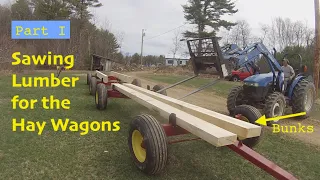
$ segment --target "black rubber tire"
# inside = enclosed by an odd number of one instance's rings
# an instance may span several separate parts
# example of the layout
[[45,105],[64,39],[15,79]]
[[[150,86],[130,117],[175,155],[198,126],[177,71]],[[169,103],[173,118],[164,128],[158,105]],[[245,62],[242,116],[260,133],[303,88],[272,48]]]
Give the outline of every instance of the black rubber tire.
[[90,83],[91,77],[92,77],[91,73],[87,73],[87,85],[91,84]]
[[242,105],[243,103],[243,97],[244,99],[243,91],[243,87],[241,86],[236,86],[231,89],[227,99],[227,108],[231,116],[234,116],[234,112],[235,108],[239,105]]
[[[128,141],[129,149],[135,164],[141,171],[147,174],[152,175],[160,173],[166,165],[168,157],[167,138],[165,133],[162,127],[158,121],[154,117],[150,115],[139,115],[131,122],[130,127]],[[139,131],[143,138],[143,143],[146,150],[146,159],[142,162],[139,161],[134,153],[132,139],[132,135],[135,130]]]
[[141,82],[141,80],[139,79],[134,79],[131,84],[136,85],[134,86],[142,87]]
[[[158,84],[153,87],[153,91],[156,92],[159,90],[163,89],[165,87],[163,86]],[[160,92],[160,94],[167,96],[167,93],[165,89],[164,91]]]
[[[249,123],[254,124],[258,126],[260,126],[259,124],[255,123],[255,121],[259,119],[262,116],[258,109],[255,108],[255,107],[247,105],[240,105],[235,108],[235,115],[241,114],[242,116],[246,117],[249,121]],[[262,127],[260,136],[251,138],[249,138],[242,140],[242,144],[243,143],[247,146],[251,148],[258,144],[262,138],[264,133],[264,127],[262,126],[260,127]]]
[[139,79],[134,79],[131,84],[136,85],[134,86],[142,87],[141,82]]
[[237,82],[241,79],[236,75],[234,76],[232,76],[231,81],[236,82]]
[[89,91],[90,95],[95,95],[97,86],[97,81],[96,77],[91,77],[89,88]]
[[[282,93],[278,92],[273,92],[273,93],[268,95],[265,104],[264,111],[266,118],[271,118],[276,117],[274,110],[275,105],[278,103],[279,105],[280,111],[277,116],[283,116],[285,112],[286,105],[286,101],[285,97]],[[268,121],[267,124],[268,126],[272,126],[272,124],[277,124],[277,122],[273,121]]]
[[105,110],[107,106],[107,102],[108,98],[107,89],[105,85],[106,84],[101,83],[97,85],[97,90],[95,94],[95,101],[97,109],[101,110]]
[[[297,119],[305,119],[309,117],[310,115],[310,114],[314,108],[315,101],[316,97],[315,87],[313,83],[306,80],[301,80],[296,86],[294,89],[292,99],[292,111],[293,113],[297,113],[306,112],[306,113],[306,115],[297,117]],[[305,104],[305,96],[308,94],[306,93],[310,90],[311,90],[313,94],[311,98],[312,98],[311,101],[312,105],[310,109],[307,111],[306,111]]]

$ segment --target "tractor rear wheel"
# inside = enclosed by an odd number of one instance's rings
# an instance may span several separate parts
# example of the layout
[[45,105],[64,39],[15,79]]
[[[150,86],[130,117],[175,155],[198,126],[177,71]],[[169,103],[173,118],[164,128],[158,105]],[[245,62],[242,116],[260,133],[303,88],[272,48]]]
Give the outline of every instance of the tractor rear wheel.
[[136,85],[134,86],[142,87],[141,82],[139,79],[134,79],[131,84]]
[[[286,102],[285,98],[283,94],[279,92],[275,92],[271,94],[270,93],[266,100],[265,105],[265,106],[264,110],[266,118],[271,118],[281,116],[283,116],[285,111],[286,106]],[[270,126],[273,124],[279,122],[277,121],[271,121],[266,123]]]
[[[255,123],[255,121],[256,121],[262,116],[258,109],[255,108],[255,107],[247,105],[239,105],[241,106],[237,106],[234,111],[235,115],[234,117],[238,116],[240,119],[240,120],[253,124],[260,126],[260,125]],[[249,138],[245,139],[240,137],[238,139],[242,141],[245,145],[251,148],[258,144],[260,141],[263,135],[263,127],[262,127],[260,136],[256,137]]]
[[97,86],[97,81],[96,77],[91,77],[90,83],[89,86],[89,91],[90,95],[95,95]]
[[150,115],[139,115],[131,122],[130,127],[128,141],[129,148],[135,164],[140,170],[147,174],[153,175],[158,173],[163,170],[166,164],[168,158],[168,154],[167,141],[166,135],[162,127],[158,121],[154,117]]
[[297,113],[306,112],[306,115],[298,117],[300,119],[304,119],[309,117],[314,107],[315,100],[316,98],[315,87],[313,83],[306,80],[301,80],[296,86],[294,89],[292,99],[292,111],[293,113]]
[[[164,88],[164,86],[160,85],[156,84],[158,85],[156,85],[153,87],[153,91],[156,92]],[[164,91],[160,92],[160,94],[167,96],[167,93],[165,89]]]
[[87,73],[87,85],[91,84],[90,83],[91,77],[92,77],[91,73]]
[[97,109],[102,110],[106,109],[107,105],[108,95],[106,85],[102,83],[101,83],[97,85],[97,90],[95,94],[95,101]]
[[238,86],[233,88],[232,88],[228,96],[227,101],[227,107],[230,114],[232,117],[234,114],[235,108],[238,106],[243,104],[244,95],[243,92],[243,88],[242,86]]

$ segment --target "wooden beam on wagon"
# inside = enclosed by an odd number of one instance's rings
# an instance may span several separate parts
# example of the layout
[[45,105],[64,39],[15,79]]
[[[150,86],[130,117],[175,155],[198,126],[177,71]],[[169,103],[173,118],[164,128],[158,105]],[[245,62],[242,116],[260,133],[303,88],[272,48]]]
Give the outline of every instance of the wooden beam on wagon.
[[151,110],[158,112],[163,118],[169,119],[169,117],[173,112],[176,116],[176,124],[181,127],[211,144],[218,147],[232,144],[237,141],[237,135],[226,130],[216,126],[203,120],[178,109],[155,99],[123,85],[115,83],[113,84],[113,88],[123,94],[132,99]]
[[119,73],[112,71],[109,73],[107,73],[111,76],[112,76],[116,77],[122,81],[122,82],[133,83],[131,82],[135,79],[133,77],[129,76]]
[[99,71],[96,71],[96,75],[99,79],[103,80],[104,83],[108,83],[108,76]]
[[261,133],[261,127],[256,125],[245,122],[232,117],[215,112],[195,105],[178,100],[146,89],[129,84],[123,84],[126,86],[136,90],[147,95],[149,95],[156,99],[172,106],[178,109],[204,120],[217,126],[224,129],[236,134],[240,137],[245,138],[258,137]]

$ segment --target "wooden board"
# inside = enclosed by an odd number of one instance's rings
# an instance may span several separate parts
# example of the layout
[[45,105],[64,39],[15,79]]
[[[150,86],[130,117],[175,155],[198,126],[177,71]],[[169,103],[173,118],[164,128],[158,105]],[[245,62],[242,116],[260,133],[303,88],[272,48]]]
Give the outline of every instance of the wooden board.
[[132,83],[132,81],[135,79],[133,77],[129,76],[119,73],[112,71],[109,73],[108,72],[109,76],[113,76],[118,78],[119,79],[123,82]]
[[129,84],[123,84],[128,87],[136,90],[143,93],[156,99],[172,106],[176,108],[206,121],[212,123],[217,126],[224,129],[234,133],[238,135],[239,137],[244,138],[248,138],[260,136],[261,132],[261,127],[256,125],[251,124],[216,112],[210,110],[194,105],[157,93],[146,89]]
[[176,114],[176,121],[177,125],[185,129],[191,133],[212,144],[218,147],[223,146],[229,145],[235,143],[237,140],[237,135],[233,133],[221,128],[214,125],[194,116],[187,113],[169,105],[155,99],[151,97],[141,93],[133,89],[120,84],[112,84],[114,89],[118,91],[142,105],[146,107],[151,110],[158,112],[163,118],[169,119],[170,114],[172,113]]
[[96,75],[99,79],[103,80],[104,83],[108,83],[108,76],[99,71],[96,71]]

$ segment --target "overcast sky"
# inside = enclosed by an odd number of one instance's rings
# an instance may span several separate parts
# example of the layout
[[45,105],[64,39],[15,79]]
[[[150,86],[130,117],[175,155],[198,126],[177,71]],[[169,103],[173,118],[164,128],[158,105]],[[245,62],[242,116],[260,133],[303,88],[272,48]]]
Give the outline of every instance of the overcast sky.
[[[132,54],[136,52],[140,53],[141,43],[141,29],[147,29],[146,33],[144,49],[144,54],[147,55],[162,55],[170,56],[170,49],[172,46],[172,39],[174,35],[174,31],[171,32],[153,39],[147,40],[148,39],[161,34],[184,24],[185,22],[183,11],[181,5],[186,3],[188,0],[100,0],[104,6],[94,9],[93,13],[96,17],[95,21],[101,26],[108,27],[115,33],[124,33],[124,37],[121,51],[124,53],[128,52]],[[296,20],[307,21],[310,27],[314,27],[314,0],[236,0],[236,8],[240,11],[232,16],[227,17],[228,20],[240,20],[244,19],[248,21],[254,33],[258,32],[260,23],[270,24],[272,19],[276,17],[291,18],[289,19]],[[8,2],[8,0],[0,0],[1,4]],[[182,28],[191,28],[187,25]]]

